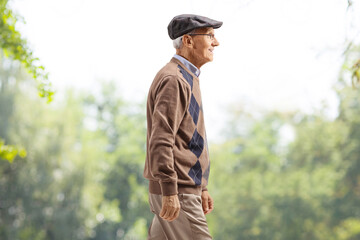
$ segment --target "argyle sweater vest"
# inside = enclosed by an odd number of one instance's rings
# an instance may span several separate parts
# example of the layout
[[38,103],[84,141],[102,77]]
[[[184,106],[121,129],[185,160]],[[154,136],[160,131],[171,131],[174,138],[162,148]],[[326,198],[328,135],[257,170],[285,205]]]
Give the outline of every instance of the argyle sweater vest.
[[210,167],[206,135],[199,82],[198,78],[184,66],[181,62],[172,57],[171,61],[160,70],[155,77],[149,90],[147,102],[147,135],[146,158],[144,173],[144,177],[149,180],[149,192],[166,196],[181,193],[190,193],[201,195],[201,191],[206,190],[209,175]]

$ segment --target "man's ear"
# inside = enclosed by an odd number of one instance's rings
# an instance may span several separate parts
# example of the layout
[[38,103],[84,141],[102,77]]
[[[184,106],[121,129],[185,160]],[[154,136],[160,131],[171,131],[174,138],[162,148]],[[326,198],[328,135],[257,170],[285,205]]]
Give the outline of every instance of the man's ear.
[[193,39],[188,35],[184,35],[182,39],[183,45],[189,48],[192,48],[193,46]]

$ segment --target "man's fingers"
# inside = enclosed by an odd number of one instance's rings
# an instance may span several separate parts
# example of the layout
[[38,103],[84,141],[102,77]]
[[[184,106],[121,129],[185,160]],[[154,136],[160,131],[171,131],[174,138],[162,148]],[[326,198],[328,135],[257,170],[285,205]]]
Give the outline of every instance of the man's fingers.
[[176,204],[172,207],[172,211],[170,215],[169,213],[169,217],[168,221],[172,221],[176,219],[179,215],[180,211],[180,205],[178,201],[177,204]]
[[172,221],[176,219],[178,217],[179,213],[179,209],[175,208],[173,208],[173,210],[169,216],[168,221]]
[[167,211],[166,206],[163,206],[159,215],[161,218],[164,218]]
[[211,209],[211,211],[214,207],[214,203],[213,199],[209,196],[209,209]]
[[203,198],[202,201],[202,205],[204,213],[206,214],[209,208],[208,203],[208,198]]
[[175,210],[173,207],[169,207],[167,210],[166,214],[164,215],[164,219],[169,221],[173,220],[173,218]]
[[159,216],[165,220],[169,221],[173,221],[174,220],[178,217],[180,210],[180,205],[179,200],[177,195],[173,196],[164,196],[163,199],[163,204],[162,209],[159,215]]
[[213,201],[213,200],[209,198],[209,211],[208,209],[207,213],[211,213],[214,208]]
[[179,216],[180,208],[172,207],[167,206],[163,212],[162,210],[159,216],[165,220],[169,221],[173,221],[174,220]]
[[210,196],[209,194],[208,198],[208,202],[207,200],[208,204],[208,208],[209,207],[205,214],[206,214],[210,213],[213,209],[214,208],[214,204],[213,200]]

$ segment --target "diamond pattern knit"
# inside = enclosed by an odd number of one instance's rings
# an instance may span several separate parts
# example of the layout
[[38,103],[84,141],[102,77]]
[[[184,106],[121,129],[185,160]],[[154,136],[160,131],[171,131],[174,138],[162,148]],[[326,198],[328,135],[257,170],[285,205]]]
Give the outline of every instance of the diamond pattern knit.
[[149,90],[147,105],[147,136],[146,159],[144,171],[144,175],[149,181],[149,191],[154,194],[171,195],[179,193],[192,193],[200,195],[202,190],[206,190],[209,175],[210,167],[207,144],[199,81],[198,77],[191,72],[177,59],[173,58],[170,62],[159,71],[155,77]]
[[[204,140],[202,136],[198,133],[196,127],[193,135],[188,145],[191,152],[195,154],[197,158],[199,158],[203,150],[204,146]],[[202,174],[201,165],[198,159],[196,162],[189,171],[189,175],[194,181],[196,185],[201,185],[202,179]],[[191,98],[189,107],[189,111],[192,118],[196,126],[197,126],[198,119],[200,110],[202,110],[202,106],[200,109],[199,105],[194,96],[192,92],[191,94]],[[185,79],[190,83],[191,81],[191,89],[192,91],[193,80],[192,76],[179,65],[178,68],[179,66],[180,71]],[[207,180],[209,174],[203,176],[207,176],[206,180]]]

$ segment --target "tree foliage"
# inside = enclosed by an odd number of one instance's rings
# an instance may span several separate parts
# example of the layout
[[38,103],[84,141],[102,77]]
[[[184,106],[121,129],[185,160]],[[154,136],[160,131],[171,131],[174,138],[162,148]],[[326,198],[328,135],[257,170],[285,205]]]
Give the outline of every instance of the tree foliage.
[[[39,64],[39,59],[33,56],[32,52],[28,46],[27,42],[16,28],[16,24],[19,20],[18,16],[14,14],[12,10],[8,6],[8,0],[0,0],[0,48],[2,51],[0,54],[0,60],[2,64],[5,60],[4,57],[19,61],[36,81],[39,96],[47,99],[47,103],[52,101],[54,92],[48,79],[48,74],[43,66]],[[13,145],[5,145],[5,140],[0,139],[0,159],[4,159],[12,162],[16,155],[23,157],[26,156],[26,151],[21,147]]]
[[[63,102],[49,105],[39,99],[32,74],[24,73],[23,68],[29,69],[22,59],[13,57],[18,54],[32,58],[25,42],[15,30],[16,19],[11,11],[6,8],[7,1],[0,0],[2,16],[1,46],[6,46],[8,57],[2,57],[0,67],[0,139],[0,157],[13,161],[0,161],[0,239],[40,240],[80,239],[84,240],[99,239],[137,240],[145,239],[152,216],[148,206],[147,183],[142,176],[145,157],[146,126],[144,104],[131,104],[124,101],[114,83],[102,84],[98,93],[81,93],[70,90],[64,94]],[[285,113],[275,112],[245,112],[237,105],[229,114],[233,118],[227,125],[225,142],[210,145],[211,169],[209,190],[215,201],[215,209],[207,218],[214,239],[275,240],[360,240],[360,108],[359,89],[351,86],[354,81],[354,67],[359,57],[359,47],[353,46],[346,52],[344,65],[336,89],[339,100],[339,116],[335,119],[329,119],[321,108],[317,113],[309,115],[296,112]],[[19,147],[12,147],[3,143],[12,143]]]
[[[337,93],[340,101],[338,118],[328,120],[323,110],[311,115],[296,113],[268,113],[256,114],[256,118],[249,113],[240,111],[233,113],[234,119],[227,125],[232,127],[228,138],[223,144],[212,146],[212,169],[209,189],[215,194],[215,209],[208,219],[215,239],[295,239],[315,239],[354,240],[360,238],[360,209],[358,203],[360,199],[360,150],[360,98],[359,89],[352,87],[352,65],[359,55],[358,48],[353,48],[346,56],[344,65],[337,87]],[[284,145],[282,133],[284,128],[293,133],[293,139]]]
[[51,87],[51,84],[48,79],[48,74],[45,70],[44,66],[39,64],[39,59],[33,56],[33,53],[28,46],[27,41],[21,36],[20,32],[16,30],[16,24],[19,20],[19,17],[13,13],[13,12],[8,6],[8,0],[0,0],[0,43],[0,47],[4,52],[6,57],[16,60],[20,61],[24,66],[30,74],[37,82],[37,86],[40,97],[46,98],[48,102],[51,102],[53,97],[54,92]]
[[0,162],[0,239],[143,239],[147,231],[147,225],[151,218],[151,213],[148,209],[147,196],[147,185],[142,176],[145,142],[145,117],[142,112],[143,106],[128,105],[118,96],[113,84],[103,85],[103,91],[97,94],[76,94],[71,90],[65,95],[63,103],[46,104],[36,97],[36,92],[29,90],[33,82],[28,80],[25,74],[16,74],[22,69],[16,62],[12,62],[11,72],[18,76],[13,81],[1,76],[10,71],[0,71],[0,80],[2,88],[0,111],[8,113],[1,116],[0,137],[27,149],[28,155],[20,162],[17,156],[12,163],[4,161]]

